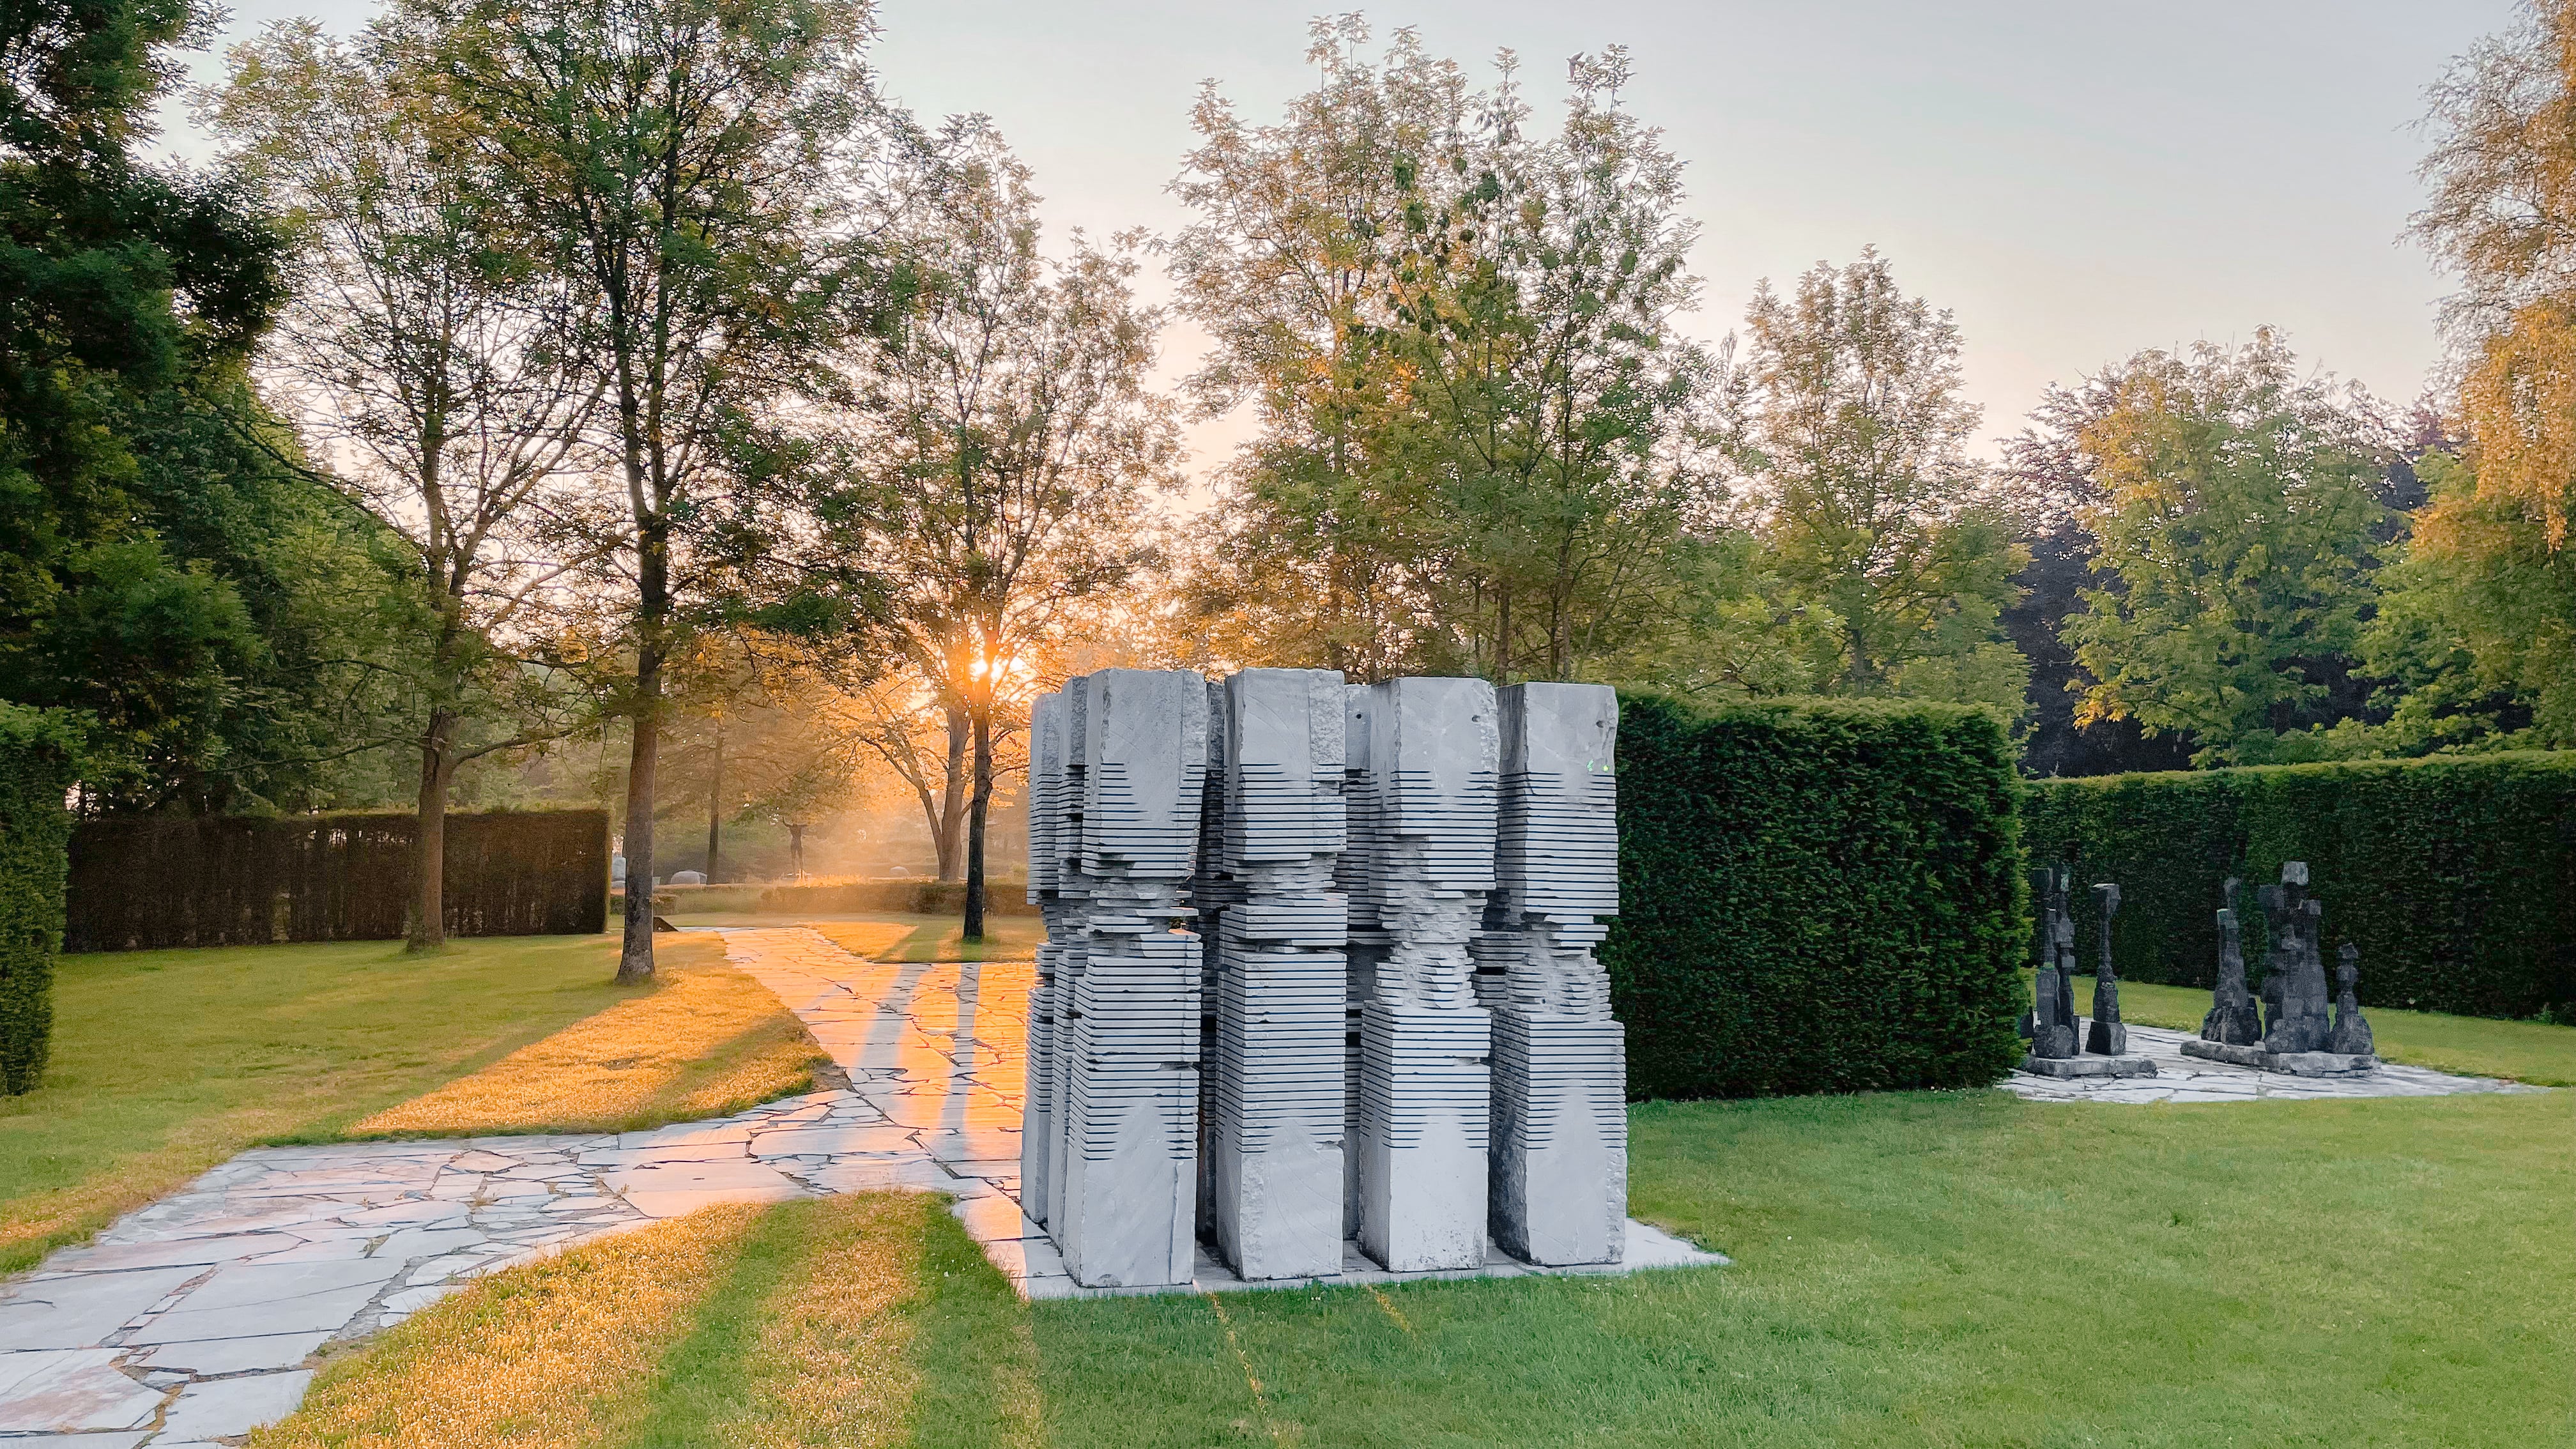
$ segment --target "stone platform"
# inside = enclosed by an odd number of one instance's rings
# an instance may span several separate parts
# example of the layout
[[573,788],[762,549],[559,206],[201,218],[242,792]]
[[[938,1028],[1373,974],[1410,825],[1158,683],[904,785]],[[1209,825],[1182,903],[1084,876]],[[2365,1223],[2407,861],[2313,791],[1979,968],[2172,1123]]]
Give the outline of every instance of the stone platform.
[[2059,1079],[2110,1078],[2153,1076],[2158,1072],[2155,1063],[2146,1057],[2131,1054],[2104,1056],[2089,1054],[2071,1058],[2045,1058],[2034,1055],[2026,1056],[2019,1070],[2025,1073]]
[[2152,1077],[2092,1077],[2061,1079],[2016,1070],[2000,1087],[2035,1101],[2178,1102],[2199,1103],[2535,1092],[2549,1089],[2509,1081],[2453,1075],[2425,1068],[2382,1062],[2368,1071],[2314,1077],[2267,1071],[2187,1053],[2186,1044],[2199,1042],[2193,1033],[2131,1024],[2127,1028],[2131,1054],[2147,1057],[2158,1069]]
[[2258,1046],[2238,1045],[2194,1039],[2182,1042],[2181,1050],[2185,1055],[2265,1071],[2307,1077],[2341,1076],[2369,1072],[2381,1064],[2373,1054],[2344,1054],[2325,1052],[2279,1053]]

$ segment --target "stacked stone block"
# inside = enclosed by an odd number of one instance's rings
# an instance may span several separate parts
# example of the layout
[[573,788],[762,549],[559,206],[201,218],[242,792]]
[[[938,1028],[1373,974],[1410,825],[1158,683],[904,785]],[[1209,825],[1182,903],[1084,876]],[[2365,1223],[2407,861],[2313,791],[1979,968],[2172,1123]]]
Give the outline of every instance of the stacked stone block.
[[1474,999],[1469,948],[1493,885],[1497,798],[1498,726],[1492,686],[1482,680],[1405,678],[1374,685],[1365,704],[1371,822],[1367,891],[1377,926],[1388,937],[1383,956],[1373,962],[1361,1013],[1358,1122],[1358,1241],[1363,1251],[1393,1272],[1465,1268],[1483,1264],[1488,1248],[1487,1155],[1490,1118],[1490,1016]]
[[1219,917],[1214,1047],[1209,1064],[1208,1166],[1212,1235],[1221,1257],[1247,1280],[1326,1276],[1341,1270],[1343,1237],[1346,1023],[1345,900],[1331,888],[1345,839],[1342,765],[1345,728],[1344,683],[1337,671],[1252,670],[1227,680],[1214,736],[1225,740],[1223,815],[1215,873],[1231,894]]
[[1616,694],[1606,686],[1533,682],[1507,687],[1498,696],[1501,767],[1496,869],[1497,886],[1487,916],[1486,953],[1504,962],[1499,1002],[1492,1007],[1492,1144],[1489,1207],[1493,1238],[1504,1251],[1529,1262],[1558,1266],[1616,1261],[1624,1248],[1626,1173],[1624,1032],[1610,1013],[1608,977],[1593,955],[1618,907],[1615,758]]
[[1074,1280],[1087,1286],[1153,1286],[1187,1284],[1194,1266],[1201,963],[1198,937],[1179,927],[1195,914],[1181,898],[1194,873],[1207,733],[1205,681],[1189,672],[1109,670],[1073,682],[1069,743],[1081,763],[1079,821],[1069,821],[1077,843],[1068,860],[1085,892],[1079,964],[1058,962],[1050,1051],[1055,1127],[1048,1160],[1048,1227]]

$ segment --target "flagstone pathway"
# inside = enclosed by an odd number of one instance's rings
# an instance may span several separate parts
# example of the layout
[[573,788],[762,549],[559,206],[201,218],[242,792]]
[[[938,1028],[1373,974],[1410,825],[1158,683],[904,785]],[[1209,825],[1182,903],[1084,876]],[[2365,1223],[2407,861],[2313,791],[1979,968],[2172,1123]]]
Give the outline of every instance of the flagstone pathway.
[[2367,1073],[2312,1078],[2269,1072],[2183,1055],[2181,1047],[2194,1033],[2132,1024],[2128,1029],[2130,1052],[2153,1060],[2158,1072],[2150,1077],[2058,1079],[2017,1071],[2002,1084],[2004,1089],[2035,1101],[2170,1102],[2198,1103],[2534,1092],[2548,1089],[2510,1081],[2455,1075],[2420,1067],[2385,1062]]

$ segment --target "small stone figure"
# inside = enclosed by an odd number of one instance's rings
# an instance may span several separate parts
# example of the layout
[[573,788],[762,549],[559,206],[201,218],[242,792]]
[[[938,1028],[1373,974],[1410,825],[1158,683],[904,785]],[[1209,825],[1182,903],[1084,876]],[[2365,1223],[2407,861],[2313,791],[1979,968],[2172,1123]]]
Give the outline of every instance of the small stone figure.
[[2329,1051],[2350,1055],[2375,1055],[2375,1045],[2372,1031],[2358,1004],[2357,987],[2359,949],[2356,943],[2346,942],[2340,947],[2337,972],[2338,993],[2334,1026]]
[[2096,1055],[2115,1056],[2126,1054],[2126,1032],[2120,1016],[2117,978],[2111,950],[2112,922],[2120,904],[2120,888],[2114,883],[2099,883],[2093,889],[2099,921],[2099,953],[2091,1019],[2085,1049]]
[[2260,1042],[2263,1032],[2260,1008],[2247,984],[2239,920],[2234,904],[2240,881],[2232,877],[2225,882],[2222,893],[2224,904],[2216,914],[2222,942],[2212,1009],[2206,1015],[2199,1034],[2203,1040],[2239,1046],[2253,1046]]
[[2035,984],[2031,1056],[2046,1059],[2067,1059],[2080,1055],[2071,984],[2073,961],[2073,927],[2066,906],[2072,873],[2060,868],[2048,870],[2044,915],[2045,949]]
[[2273,940],[2263,991],[2269,1011],[2262,1046],[2275,1055],[2324,1051],[2331,1036],[2330,1001],[2318,938],[2322,904],[2306,896],[2308,873],[2305,862],[2286,862],[2282,869],[2282,883],[2262,892]]

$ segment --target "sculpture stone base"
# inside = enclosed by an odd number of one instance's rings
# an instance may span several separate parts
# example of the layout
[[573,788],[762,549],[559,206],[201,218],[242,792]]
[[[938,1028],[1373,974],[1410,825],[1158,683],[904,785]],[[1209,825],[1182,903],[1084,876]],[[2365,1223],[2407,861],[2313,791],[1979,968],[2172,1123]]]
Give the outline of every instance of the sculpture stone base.
[[2140,1055],[2103,1056],[2088,1055],[2063,1058],[2026,1057],[2020,1070],[2059,1079],[2154,1076],[2158,1073],[2153,1061]]
[[1488,1013],[1480,1008],[1430,1008],[1371,1002],[1363,1011],[1358,1142],[1359,1243],[1368,1256],[1392,1272],[1472,1268],[1484,1263],[1488,1244],[1488,1169],[1491,1029]]
[[2379,1063],[2375,1055],[2320,1052],[2275,1053],[2259,1046],[2245,1046],[2195,1039],[2181,1043],[2184,1055],[2272,1072],[2309,1077],[2355,1074],[2374,1070]]
[[1489,1218],[1493,1238],[1502,1251],[1531,1264],[1562,1266],[1616,1262],[1625,1239],[1627,1174],[1624,1031],[1616,1020],[1540,1013],[1507,1006],[1492,1012],[1492,1109]]

